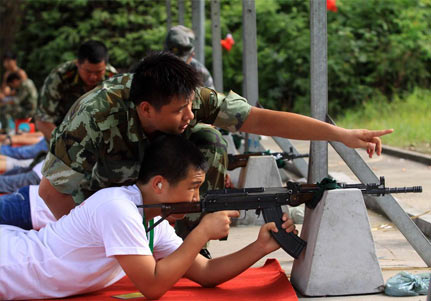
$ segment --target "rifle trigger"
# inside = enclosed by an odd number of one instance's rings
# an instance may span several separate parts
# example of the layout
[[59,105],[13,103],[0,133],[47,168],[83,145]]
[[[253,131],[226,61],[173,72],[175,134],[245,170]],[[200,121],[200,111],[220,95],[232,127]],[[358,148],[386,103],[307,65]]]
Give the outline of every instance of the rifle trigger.
[[261,211],[262,211],[259,207],[258,210],[257,208],[255,212],[258,217],[260,217]]

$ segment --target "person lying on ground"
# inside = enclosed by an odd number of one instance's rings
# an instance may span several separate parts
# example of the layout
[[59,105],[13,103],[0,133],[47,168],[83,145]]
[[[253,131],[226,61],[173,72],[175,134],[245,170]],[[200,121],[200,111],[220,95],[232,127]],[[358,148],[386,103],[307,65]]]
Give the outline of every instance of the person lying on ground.
[[48,143],[44,137],[39,135],[26,135],[26,138],[20,138],[21,135],[14,135],[6,139],[6,142],[10,141],[13,143],[20,141],[26,141],[35,140],[36,142],[32,144],[25,145],[19,146],[12,144],[4,144],[0,145],[0,155],[8,156],[8,157],[16,159],[33,159],[42,152],[48,152]]
[[29,145],[34,144],[40,141],[43,136],[44,135],[40,132],[36,131],[36,132],[23,133],[14,135],[0,134],[0,144],[3,145]]
[[[156,138],[146,152],[137,184],[130,186],[106,188],[97,192],[66,216],[56,222],[50,223],[38,231],[34,230],[27,231],[10,225],[0,225],[0,299],[26,299],[59,298],[100,290],[116,282],[126,274],[144,296],[150,299],[158,299],[182,277],[186,277],[206,287],[215,286],[236,276],[264,256],[280,248],[269,232],[278,230],[273,222],[262,226],[256,241],[236,252],[226,256],[209,260],[198,254],[202,247],[208,240],[222,238],[228,234],[231,218],[239,216],[238,211],[224,211],[205,215],[199,224],[183,242],[166,220],[147,234],[145,229],[160,217],[160,208],[137,208],[143,204],[194,202],[199,200],[199,187],[204,182],[206,165],[205,158],[196,146],[179,135]],[[292,221],[285,216],[283,227],[287,232],[296,231]]]
[[39,185],[40,181],[42,177],[41,171],[46,153],[42,152],[39,156],[34,159],[29,166],[21,167],[16,167],[9,170],[0,175],[0,193],[12,193],[21,188],[25,186],[32,185]]
[[0,155],[0,174],[11,170],[18,167],[29,167],[33,161],[33,159],[25,159],[21,160],[2,155]]

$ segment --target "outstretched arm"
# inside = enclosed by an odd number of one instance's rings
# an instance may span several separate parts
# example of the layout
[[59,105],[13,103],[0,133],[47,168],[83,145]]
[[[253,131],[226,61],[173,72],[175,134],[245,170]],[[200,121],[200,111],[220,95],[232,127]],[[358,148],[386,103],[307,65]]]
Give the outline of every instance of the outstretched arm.
[[[278,230],[274,222],[265,224],[261,228],[257,240],[244,248],[234,253],[221,257],[209,260],[200,255],[199,254],[191,267],[184,276],[206,287],[212,287],[229,280],[241,273],[263,257],[268,254],[280,248],[279,244],[274,240],[269,231],[278,232]],[[292,232],[297,233],[292,219],[287,219],[283,226],[287,232]]]
[[240,129],[240,131],[262,135],[271,136],[276,136],[286,138],[302,140],[315,140],[336,141],[344,143],[347,146],[353,148],[366,148],[369,155],[371,158],[375,151],[380,156],[382,145],[379,137],[393,132],[393,129],[372,131],[364,129],[346,129],[323,122],[313,118],[298,114],[287,112],[275,111],[253,107],[250,113]]

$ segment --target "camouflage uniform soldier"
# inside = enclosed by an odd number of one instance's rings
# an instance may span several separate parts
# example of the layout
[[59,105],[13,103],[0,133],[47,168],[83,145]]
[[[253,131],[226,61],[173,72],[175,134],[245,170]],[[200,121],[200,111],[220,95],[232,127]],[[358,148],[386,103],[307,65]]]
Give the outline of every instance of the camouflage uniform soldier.
[[78,98],[93,88],[103,80],[112,76],[117,73],[116,69],[108,63],[108,52],[106,46],[101,42],[91,40],[82,44],[78,51],[78,56],[77,60],[65,62],[54,69],[47,77],[41,90],[41,95],[35,118],[38,129],[42,131],[46,139],[49,141],[53,129],[61,123],[69,109]]
[[6,81],[9,86],[16,91],[15,96],[11,97],[11,102],[4,104],[1,108],[2,121],[2,126],[6,124],[8,118],[17,119],[24,119],[31,118],[35,111],[37,105],[37,101],[38,93],[36,88],[32,80],[27,78],[24,80],[22,80],[18,72],[14,72],[9,74]]
[[210,73],[206,67],[201,63],[194,58],[194,47],[193,43],[195,39],[195,36],[192,30],[182,25],[178,25],[171,28],[168,32],[165,43],[165,50],[169,51],[176,55],[195,68],[201,77],[204,86],[209,88],[214,89],[213,79]]
[[199,123],[211,124],[229,131],[242,131],[257,134],[298,139],[330,140],[339,141],[351,147],[366,147],[371,157],[376,149],[379,155],[381,151],[381,140],[377,137],[392,132],[392,130],[371,131],[365,130],[349,130],[338,127],[301,115],[262,109],[249,106],[245,99],[232,92],[225,96],[207,88],[198,88],[199,81],[196,70],[173,55],[161,52],[148,56],[137,67],[135,73],[116,76],[80,98],[72,107],[63,122],[54,131],[49,153],[42,171],[44,176],[40,185],[39,192],[56,218],[60,218],[88,196],[101,188],[112,186],[128,185],[135,182],[138,176],[140,163],[145,153],[145,148],[159,132],[185,135],[197,143],[212,166],[208,173],[206,189],[223,187],[225,170],[227,161],[226,144],[217,130],[207,125],[200,125]]
[[[146,147],[150,142],[150,138],[153,133],[144,126],[139,115],[139,105],[129,100],[134,74],[122,74],[103,82],[100,87],[81,97],[74,105],[58,128],[53,134],[53,138],[43,171],[44,175],[55,188],[63,193],[73,195],[74,202],[78,204],[99,189],[112,186],[128,185],[135,182],[139,173],[139,164],[142,160]],[[201,123],[213,123],[221,127],[237,131],[250,111],[250,106],[245,99],[232,92],[225,96],[207,88],[195,88],[199,82],[198,77],[194,69],[188,67],[187,71],[194,77],[196,83],[193,88],[194,100],[190,102],[193,119],[182,124],[176,134],[182,134],[199,145],[210,164],[204,189],[219,189],[223,188],[225,169],[227,160],[226,151],[227,145],[219,132],[212,127]]]

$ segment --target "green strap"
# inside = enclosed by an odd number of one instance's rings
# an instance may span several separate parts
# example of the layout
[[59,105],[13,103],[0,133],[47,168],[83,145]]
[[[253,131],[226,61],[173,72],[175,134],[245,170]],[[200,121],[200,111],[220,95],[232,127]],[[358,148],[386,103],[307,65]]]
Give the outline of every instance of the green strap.
[[[154,229],[152,229],[148,234],[147,229],[148,229],[147,224],[145,217],[144,215],[143,218],[143,224],[146,231],[147,237],[149,241],[149,246],[152,253],[153,253],[154,241]],[[152,227],[154,223],[154,219],[151,219],[149,222],[149,226]]]
[[323,195],[324,191],[339,188],[339,186],[335,180],[328,177],[325,177],[319,184],[319,181],[316,185],[320,188],[315,192],[314,192],[311,203],[317,205],[318,201],[319,202]]

